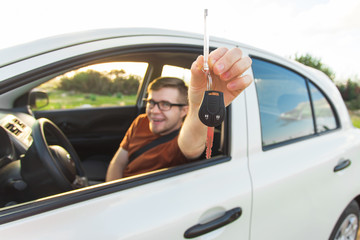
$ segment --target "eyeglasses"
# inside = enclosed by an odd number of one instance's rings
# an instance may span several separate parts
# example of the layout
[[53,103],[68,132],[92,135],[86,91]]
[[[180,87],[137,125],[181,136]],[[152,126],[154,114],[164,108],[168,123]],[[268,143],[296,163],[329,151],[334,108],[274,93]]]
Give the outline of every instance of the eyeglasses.
[[147,102],[147,106],[150,110],[151,109],[155,107],[156,104],[161,111],[166,111],[170,110],[172,106],[185,106],[188,104],[174,104],[167,101],[163,101],[157,102],[151,99],[145,99],[143,100]]

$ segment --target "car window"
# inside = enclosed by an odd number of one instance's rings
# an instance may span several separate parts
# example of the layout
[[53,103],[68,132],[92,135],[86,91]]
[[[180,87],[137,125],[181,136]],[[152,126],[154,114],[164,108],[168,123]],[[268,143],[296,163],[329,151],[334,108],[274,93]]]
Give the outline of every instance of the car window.
[[315,133],[311,109],[310,101],[305,79],[296,73],[276,64],[254,58],[252,65],[259,105],[262,137],[262,143],[263,147],[310,135]]
[[145,75],[148,65],[147,63],[139,62],[113,62],[91,65],[64,73],[37,87],[37,90],[45,91],[48,95],[49,99],[49,103],[46,107],[39,109],[33,109],[34,111],[83,108],[122,106],[136,105],[137,93],[140,85]]
[[169,65],[165,65],[163,66],[162,75],[160,76],[165,77],[165,76],[170,77],[177,77],[184,80],[187,85],[189,85],[190,80],[191,76],[191,72],[190,69],[180,67],[176,66]]
[[335,129],[337,128],[337,122],[335,117],[334,112],[330,104],[327,99],[323,94],[313,83],[309,82],[310,91],[314,109],[314,113],[316,122],[316,129],[317,133],[319,133]]

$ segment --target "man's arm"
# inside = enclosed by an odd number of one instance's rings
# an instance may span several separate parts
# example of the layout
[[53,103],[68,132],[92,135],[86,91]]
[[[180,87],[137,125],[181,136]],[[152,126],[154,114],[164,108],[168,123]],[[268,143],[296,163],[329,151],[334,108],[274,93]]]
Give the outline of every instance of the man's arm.
[[[213,82],[211,90],[215,90],[223,92],[225,105],[228,106],[245,88],[251,84],[252,80],[252,76],[242,74],[251,66],[251,59],[248,57],[242,57],[242,51],[238,48],[236,48],[229,50],[225,48],[219,48],[212,52],[209,56],[208,62]],[[196,61],[192,64],[191,71],[191,79],[189,87],[189,111],[181,129],[178,140],[178,144],[180,149],[188,159],[196,158],[201,155],[205,148],[207,128],[199,119],[198,114],[204,92],[206,90],[207,80],[206,74],[202,70],[204,61],[203,56],[199,56]]]
[[120,147],[114,156],[109,165],[106,176],[106,181],[110,181],[122,178],[124,169],[127,165],[128,161],[128,151],[127,151],[121,147]]

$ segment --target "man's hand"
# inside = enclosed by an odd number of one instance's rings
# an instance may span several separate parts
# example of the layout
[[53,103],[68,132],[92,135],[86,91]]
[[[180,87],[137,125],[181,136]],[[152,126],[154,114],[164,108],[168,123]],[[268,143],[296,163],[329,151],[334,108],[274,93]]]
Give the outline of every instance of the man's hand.
[[[219,48],[209,54],[209,59],[208,59],[210,71],[212,78],[212,90],[220,91],[224,93],[224,100],[226,106],[230,104],[246,87],[250,85],[252,81],[252,76],[242,74],[250,67],[252,62],[250,58],[242,56],[242,52],[238,47],[230,50],[226,48]],[[201,104],[202,98],[207,85],[207,75],[202,71],[204,60],[203,56],[199,56],[196,61],[192,64],[191,71],[192,75],[189,90],[189,96],[190,106],[196,107]]]
[[[208,62],[212,79],[212,90],[220,91],[223,92],[225,105],[229,105],[243,90],[251,84],[252,80],[251,76],[242,74],[251,66],[252,60],[248,57],[243,57],[242,52],[238,47],[230,50],[226,48],[219,48],[209,54]],[[207,84],[207,77],[203,70],[203,66],[204,60],[203,56],[199,56],[192,65],[191,70],[191,79],[189,89],[189,111],[181,129],[178,140],[178,144],[183,154],[189,159],[196,158],[201,155],[205,148],[207,127],[201,122],[198,116],[199,109]]]

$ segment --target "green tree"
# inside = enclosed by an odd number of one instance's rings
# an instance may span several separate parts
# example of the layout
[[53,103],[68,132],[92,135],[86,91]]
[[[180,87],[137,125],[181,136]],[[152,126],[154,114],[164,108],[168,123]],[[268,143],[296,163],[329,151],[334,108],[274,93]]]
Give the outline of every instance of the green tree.
[[295,56],[295,60],[307,66],[309,66],[324,72],[333,82],[335,78],[335,73],[327,66],[322,63],[321,59],[314,57],[308,53],[307,54],[299,56],[296,53]]
[[109,72],[105,74],[112,79],[120,78],[125,76],[126,72],[124,71],[126,70],[120,69],[121,70],[115,69],[114,69]]
[[101,73],[97,71],[93,70],[88,70],[86,71],[78,72],[74,75],[70,77],[64,76],[61,80],[58,89],[69,91],[73,91],[77,92],[93,94],[108,95],[115,94],[132,95],[136,94],[140,83],[142,78],[136,75],[125,75],[125,70],[114,70],[109,73]]
[[115,78],[113,82],[113,86],[112,90],[115,92],[119,92],[125,95],[132,95],[136,94],[139,87],[140,81],[141,81],[141,77],[134,75],[130,75],[125,78],[123,77],[119,77]]
[[111,80],[107,77],[96,71],[92,70],[88,70],[84,72],[79,72],[74,75],[75,76],[70,77],[66,77],[66,76],[62,78],[59,87],[59,89],[70,91],[74,91],[78,92],[89,93],[104,94],[108,93],[111,86]]
[[360,87],[357,82],[353,81],[349,78],[346,83],[343,83],[337,84],[337,86],[342,96],[342,97],[347,104],[350,110],[360,109]]

